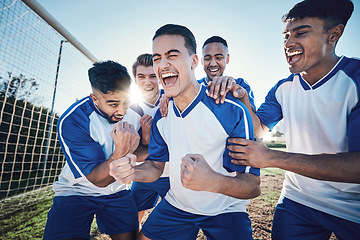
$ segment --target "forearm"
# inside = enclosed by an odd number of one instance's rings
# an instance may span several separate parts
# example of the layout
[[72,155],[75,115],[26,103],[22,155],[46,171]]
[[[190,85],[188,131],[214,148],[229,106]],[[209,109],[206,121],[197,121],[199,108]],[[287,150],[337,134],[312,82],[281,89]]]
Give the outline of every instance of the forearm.
[[260,195],[261,191],[260,186],[260,177],[254,175],[250,173],[238,173],[236,177],[227,176],[217,173],[215,178],[213,179],[213,183],[208,187],[210,187],[209,191],[226,195],[236,198],[241,199],[251,199],[256,197]]
[[355,183],[360,183],[360,152],[353,152],[333,154],[321,154],[311,155],[291,153],[280,151],[272,150],[269,163],[272,167],[276,167],[308,177],[320,180]]
[[148,155],[148,147],[141,144],[140,144],[138,148],[136,149],[134,153],[137,157],[137,162],[141,162],[145,161],[145,160]]
[[163,162],[157,162],[149,160],[146,160],[145,162],[135,167],[135,180],[133,181],[144,182],[153,182],[157,180],[161,175],[163,171],[165,163]]

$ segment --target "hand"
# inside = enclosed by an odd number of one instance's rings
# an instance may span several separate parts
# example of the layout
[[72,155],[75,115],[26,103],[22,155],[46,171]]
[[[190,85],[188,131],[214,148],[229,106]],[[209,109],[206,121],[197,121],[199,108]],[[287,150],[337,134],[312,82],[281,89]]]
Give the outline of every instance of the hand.
[[115,146],[115,150],[113,154],[115,158],[123,157],[124,156],[128,153],[133,153],[137,148],[139,144],[140,137],[132,125],[125,121],[120,121],[115,124],[113,131],[111,132],[111,136],[114,141]]
[[228,142],[236,145],[228,145],[227,147],[231,152],[228,154],[233,158],[231,162],[235,164],[240,165],[249,166],[259,168],[273,167],[271,163],[272,154],[272,150],[267,147],[258,139],[254,141],[241,138],[229,138]]
[[142,134],[141,143],[145,146],[147,146],[149,143],[151,131],[152,117],[148,115],[143,115],[140,120],[140,124],[142,129]]
[[240,100],[247,94],[247,92],[244,88],[237,84],[236,84],[235,80],[231,77],[226,76],[222,76],[220,77],[214,77],[214,79],[208,83],[209,89],[208,96],[209,96],[215,99],[217,104],[221,101],[221,103],[224,103],[226,95],[229,91],[233,93],[233,96]]
[[123,157],[115,160],[110,163],[109,166],[110,169],[109,174],[111,176],[117,181],[123,184],[128,184],[135,179],[135,170],[134,168],[136,164],[136,155],[130,153]]
[[160,112],[162,117],[166,117],[168,112],[168,109],[169,99],[164,93],[160,99],[159,106]]
[[221,77],[214,77],[213,80],[208,82],[209,90],[208,95],[216,100],[216,104],[218,104],[221,100],[221,103],[224,103],[226,93],[232,89],[234,84],[236,84],[236,83],[233,77],[223,76],[219,76]]
[[212,169],[208,164],[202,155],[198,154],[188,154],[182,158],[181,171],[181,177],[182,185],[186,188],[197,191],[210,191],[211,182],[217,178],[213,177],[215,173]]

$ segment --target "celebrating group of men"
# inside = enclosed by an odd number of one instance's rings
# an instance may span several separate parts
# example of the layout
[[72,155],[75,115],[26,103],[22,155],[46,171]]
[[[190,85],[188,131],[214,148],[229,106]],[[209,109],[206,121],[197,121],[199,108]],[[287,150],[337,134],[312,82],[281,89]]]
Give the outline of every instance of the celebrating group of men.
[[[152,54],[141,54],[132,67],[135,82],[141,91],[143,100],[130,106],[129,91],[131,79],[125,67],[114,61],[97,62],[88,71],[92,94],[76,102],[65,111],[58,122],[59,140],[67,162],[53,187],[55,194],[44,234],[44,239],[89,239],[90,227],[95,214],[99,230],[114,239],[153,239],[174,240],[195,239],[200,228],[208,240],[235,239],[253,239],[251,223],[245,207],[249,200],[260,195],[260,168],[275,167],[286,170],[282,193],[273,216],[272,239],[329,239],[333,232],[339,239],[360,239],[360,60],[336,55],[335,48],[354,9],[351,0],[304,0],[293,7],[284,17],[284,51],[291,75],[278,82],[269,92],[263,104],[256,110],[252,89],[244,79],[224,76],[224,71],[229,61],[227,41],[218,36],[209,37],[203,45],[201,62],[207,76],[199,80],[195,79],[195,69],[199,62],[195,37],[189,29],[182,25],[166,24],[157,30],[152,40]],[[283,118],[285,126],[287,152],[269,149],[257,138],[269,131]],[[140,225],[145,210],[155,207],[144,223]]]

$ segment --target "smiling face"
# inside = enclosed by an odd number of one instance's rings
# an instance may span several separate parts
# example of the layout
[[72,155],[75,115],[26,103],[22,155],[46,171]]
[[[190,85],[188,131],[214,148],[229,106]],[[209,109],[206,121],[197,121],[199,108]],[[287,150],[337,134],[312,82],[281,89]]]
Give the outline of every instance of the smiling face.
[[[284,49],[287,62],[291,73],[301,73],[305,75],[318,75],[325,74],[329,70],[329,62],[335,55],[334,51],[335,43],[329,41],[330,34],[324,30],[324,21],[316,18],[307,17],[307,18],[296,20],[292,22],[287,22],[284,31]],[[323,76],[316,76],[321,78]]]
[[216,42],[212,42],[214,43],[207,43],[202,50],[203,57],[202,58],[202,62],[204,70],[206,73],[209,80],[211,80],[215,77],[217,77],[222,76],[227,64],[229,63],[229,57],[228,50],[222,43]]
[[108,121],[110,123],[115,123],[121,120],[126,113],[127,109],[129,106],[129,96],[128,92],[124,91],[121,91],[109,92],[105,94],[98,90],[93,88],[93,93],[91,94],[90,95],[94,102],[94,103],[97,108],[104,116]]
[[199,62],[196,54],[190,55],[185,45],[185,40],[183,36],[179,35],[163,35],[155,38],[153,41],[153,64],[154,70],[164,89],[166,96],[176,98],[180,96],[185,97],[189,97],[191,98],[196,81],[194,70]]
[[144,99],[149,103],[154,104],[158,98],[159,94],[159,81],[156,76],[156,75],[152,66],[148,66],[139,65],[136,69],[135,83],[136,83],[140,90]]

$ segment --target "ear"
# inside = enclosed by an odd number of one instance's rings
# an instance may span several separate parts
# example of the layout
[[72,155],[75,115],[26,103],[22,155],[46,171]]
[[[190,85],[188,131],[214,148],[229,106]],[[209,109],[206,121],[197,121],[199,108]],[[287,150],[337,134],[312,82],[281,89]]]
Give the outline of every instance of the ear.
[[202,56],[201,60],[201,64],[204,65],[204,58]]
[[94,102],[95,106],[97,106],[98,105],[96,96],[92,93],[90,93],[90,96]]
[[227,54],[226,63],[227,65],[229,62],[229,60],[230,56],[231,55]]
[[344,25],[342,24],[340,24],[338,25],[333,28],[329,30],[329,43],[335,43],[339,40],[342,35],[344,31]]
[[199,60],[198,62],[198,58],[197,54],[193,54],[192,57],[191,69],[195,69],[197,67]]

